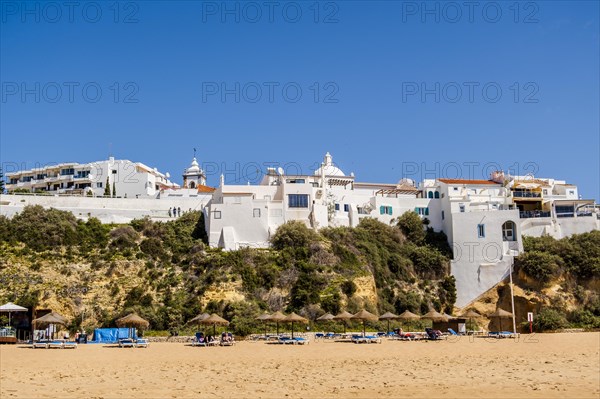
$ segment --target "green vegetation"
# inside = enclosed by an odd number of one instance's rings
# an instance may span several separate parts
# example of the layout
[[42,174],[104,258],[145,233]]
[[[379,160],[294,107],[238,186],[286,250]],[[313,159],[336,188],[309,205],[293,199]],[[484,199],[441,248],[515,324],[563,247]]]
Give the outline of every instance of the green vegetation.
[[13,301],[26,306],[45,306],[49,303],[59,303],[61,308],[53,309],[72,317],[72,329],[79,327],[83,316],[85,328],[114,325],[114,320],[133,310],[150,321],[152,329],[176,332],[193,330],[186,322],[201,312],[217,312],[231,321],[231,329],[237,334],[246,334],[261,328],[254,317],[265,311],[295,311],[312,319],[325,312],[356,311],[361,308],[376,312],[411,310],[415,312],[427,312],[431,306],[440,311],[451,311],[456,299],[454,279],[449,276],[449,259],[444,236],[426,229],[418,216],[401,215],[405,227],[389,226],[367,217],[355,228],[342,227],[322,229],[319,233],[298,222],[285,223],[272,237],[272,249],[245,249],[229,252],[208,248],[202,212],[189,212],[176,219],[163,223],[141,218],[125,225],[103,225],[94,217],[83,223],[70,213],[30,205],[12,219],[0,218],[0,299]]
[[549,236],[535,237],[524,237],[523,241],[525,252],[515,260],[516,270],[521,277],[515,282],[539,297],[546,305],[541,307],[534,320],[534,327],[537,331],[554,330],[567,327],[586,328],[600,328],[600,295],[598,291],[600,280],[600,231],[593,231],[557,240]]
[[3,193],[4,191],[5,184],[3,171],[1,167],[0,170],[0,193]]

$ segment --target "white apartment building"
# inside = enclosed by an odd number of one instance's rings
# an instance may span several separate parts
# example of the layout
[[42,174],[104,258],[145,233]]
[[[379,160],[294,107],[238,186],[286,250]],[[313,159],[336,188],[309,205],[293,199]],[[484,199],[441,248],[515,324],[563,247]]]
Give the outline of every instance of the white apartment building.
[[9,193],[19,189],[35,193],[71,194],[76,195],[104,196],[107,185],[110,190],[112,197],[121,197],[125,198],[138,197],[153,197],[162,190],[180,187],[172,182],[168,173],[164,174],[139,162],[134,162],[127,160],[115,160],[112,156],[108,160],[94,162],[85,164],[73,163],[66,163],[10,173],[6,173],[7,182],[6,189]]

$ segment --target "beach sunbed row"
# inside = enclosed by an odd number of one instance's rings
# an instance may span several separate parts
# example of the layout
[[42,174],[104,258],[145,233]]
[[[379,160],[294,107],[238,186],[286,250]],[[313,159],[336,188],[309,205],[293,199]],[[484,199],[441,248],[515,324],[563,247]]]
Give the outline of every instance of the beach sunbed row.
[[36,341],[32,342],[32,348],[35,349],[77,349],[77,343],[73,341],[59,340],[44,340],[42,341]]
[[146,348],[150,345],[147,339],[137,338],[139,339],[126,338],[124,339],[120,339],[118,342],[118,346],[121,348]]

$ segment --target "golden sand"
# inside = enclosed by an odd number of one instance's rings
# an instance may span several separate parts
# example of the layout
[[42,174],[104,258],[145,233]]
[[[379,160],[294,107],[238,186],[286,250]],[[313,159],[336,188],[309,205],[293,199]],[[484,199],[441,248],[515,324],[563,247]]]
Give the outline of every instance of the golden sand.
[[509,339],[495,340],[462,338],[458,341],[426,342],[385,341],[381,344],[358,344],[315,341],[306,346],[270,345],[263,343],[240,342],[234,347],[197,348],[173,343],[152,344],[146,349],[122,349],[93,345],[81,345],[77,350],[34,350],[16,346],[0,346],[0,398],[73,398],[77,397],[104,398],[318,398],[326,397],[353,398],[397,397],[500,398],[600,398],[600,333],[578,333],[574,334],[542,334],[522,337],[517,341]]

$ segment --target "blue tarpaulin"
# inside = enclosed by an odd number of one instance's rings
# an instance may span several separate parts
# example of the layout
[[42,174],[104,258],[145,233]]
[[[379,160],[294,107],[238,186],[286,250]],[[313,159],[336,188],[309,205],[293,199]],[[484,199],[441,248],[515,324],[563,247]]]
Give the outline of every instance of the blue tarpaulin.
[[100,329],[95,329],[94,331],[93,340],[87,342],[94,343],[117,343],[119,339],[124,338],[129,338],[131,333],[131,338],[137,339],[136,328],[102,328]]

